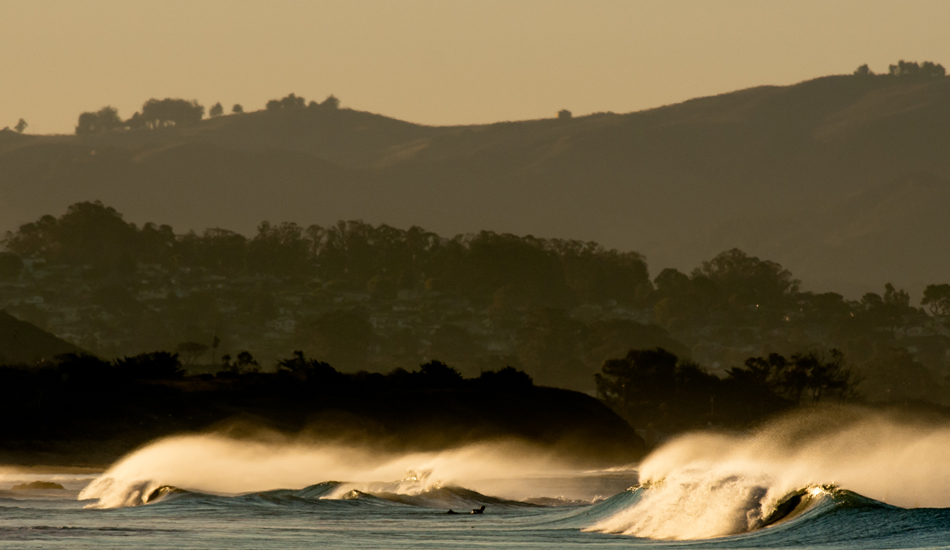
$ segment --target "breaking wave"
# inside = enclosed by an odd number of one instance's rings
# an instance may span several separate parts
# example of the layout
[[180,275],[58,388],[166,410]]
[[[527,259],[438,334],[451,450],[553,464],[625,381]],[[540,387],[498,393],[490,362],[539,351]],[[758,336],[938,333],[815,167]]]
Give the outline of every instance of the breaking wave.
[[517,516],[519,529],[580,531],[630,537],[629,541],[672,540],[705,540],[703,547],[771,547],[839,545],[858,548],[909,547],[945,547],[950,535],[950,469],[944,460],[950,450],[950,427],[945,423],[928,423],[855,408],[823,408],[785,417],[749,434],[693,433],[674,439],[648,456],[636,471],[577,471],[542,449],[514,441],[479,444],[431,453],[379,453],[365,447],[240,441],[217,436],[185,436],[161,440],[125,457],[83,490],[79,498],[91,500],[89,507],[146,506],[159,511],[164,506],[268,507],[318,509],[339,512],[442,514],[449,508],[463,512],[485,505],[488,513]]
[[817,510],[822,514],[857,505],[891,509],[950,506],[950,471],[945,458],[950,450],[950,426],[898,419],[882,413],[862,409],[837,407],[817,409],[787,417],[746,435],[703,433],[689,434],[668,443],[650,455],[640,466],[641,486],[621,496],[621,503],[609,503],[610,513],[598,512],[598,519],[587,530],[657,539],[705,539],[751,532],[793,519],[801,521]]
[[431,506],[461,506],[468,502],[491,503],[515,502],[536,497],[553,497],[568,502],[605,498],[630,485],[636,479],[628,473],[618,476],[612,473],[590,476],[573,468],[548,450],[518,441],[501,441],[477,444],[436,452],[386,453],[367,447],[331,444],[238,440],[216,435],[188,435],[159,440],[123,458],[87,486],[79,495],[80,500],[91,500],[90,507],[115,508],[148,504],[172,495],[195,494],[224,496],[263,495],[277,488],[306,492],[311,498],[318,491],[328,490],[318,498],[332,500],[365,494],[393,502]]

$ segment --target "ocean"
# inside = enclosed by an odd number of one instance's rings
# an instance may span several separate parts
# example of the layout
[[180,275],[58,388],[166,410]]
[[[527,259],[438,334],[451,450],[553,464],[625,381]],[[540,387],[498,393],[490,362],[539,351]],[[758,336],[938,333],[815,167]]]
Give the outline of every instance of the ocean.
[[[541,447],[518,441],[484,442],[455,449],[410,453],[384,452],[369,444],[313,442],[289,438],[233,439],[220,435],[186,435],[160,440],[134,452],[102,472],[65,472],[7,467],[0,470],[0,548],[343,548],[770,548],[837,549],[950,548],[950,468],[946,461],[950,428],[862,411],[854,414],[806,415],[777,422],[750,433],[693,432],[667,442],[637,464],[610,468],[581,468]],[[59,484],[63,489],[30,488],[21,484],[41,481]]]

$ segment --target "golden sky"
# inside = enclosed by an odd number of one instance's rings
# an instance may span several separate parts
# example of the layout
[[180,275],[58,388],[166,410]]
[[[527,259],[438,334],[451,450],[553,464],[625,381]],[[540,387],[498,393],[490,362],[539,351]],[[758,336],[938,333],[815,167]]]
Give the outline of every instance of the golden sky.
[[550,117],[564,107],[579,115],[601,111],[627,112],[762,84],[788,84],[821,75],[848,73],[863,62],[880,72],[899,59],[936,61],[950,67],[950,1],[670,1],[551,0],[249,1],[91,1],[0,0],[0,128],[26,118],[29,133],[72,132],[79,113],[112,104],[127,118],[152,96],[196,99],[204,105],[242,103],[246,110],[261,109],[266,101],[292,92],[317,101],[333,93],[344,106],[426,124],[461,124]]

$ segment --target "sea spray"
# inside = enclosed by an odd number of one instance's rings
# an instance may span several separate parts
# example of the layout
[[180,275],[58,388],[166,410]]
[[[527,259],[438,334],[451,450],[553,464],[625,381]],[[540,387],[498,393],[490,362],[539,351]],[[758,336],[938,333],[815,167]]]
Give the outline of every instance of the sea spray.
[[185,435],[158,440],[122,458],[82,491],[79,498],[94,500],[93,507],[110,508],[145,504],[155,489],[165,486],[216,494],[239,494],[281,488],[296,489],[324,481],[348,481],[347,486],[332,493],[337,496],[354,489],[380,486],[380,482],[395,483],[389,490],[416,493],[447,484],[483,489],[512,498],[531,497],[531,478],[547,474],[569,472],[571,468],[549,451],[537,446],[514,440],[479,443],[437,452],[390,453],[368,446],[305,442],[292,440],[274,441],[238,440],[219,435]]
[[856,407],[822,407],[795,413],[777,420],[749,434],[690,433],[669,442],[648,456],[639,467],[645,493],[636,503],[596,523],[590,530],[664,539],[699,539],[739,533],[763,526],[781,502],[797,492],[810,488],[815,496],[823,491],[822,487],[834,485],[892,505],[904,507],[950,507],[950,469],[945,461],[950,452],[950,424],[945,422],[929,423]]

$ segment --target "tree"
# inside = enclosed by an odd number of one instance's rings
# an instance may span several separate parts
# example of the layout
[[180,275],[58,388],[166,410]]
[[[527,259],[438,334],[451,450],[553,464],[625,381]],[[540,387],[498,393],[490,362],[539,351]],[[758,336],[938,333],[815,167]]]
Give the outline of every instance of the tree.
[[421,386],[429,388],[451,388],[461,386],[464,380],[461,374],[455,369],[438,360],[433,360],[420,366],[419,372],[413,373],[415,377],[422,381]]
[[125,121],[125,126],[131,129],[141,129],[147,127],[146,121],[142,113],[136,112],[129,119]]
[[679,295],[688,292],[690,284],[690,280],[687,275],[673,268],[664,268],[653,281],[656,287],[657,294],[663,297],[670,297]]
[[925,288],[921,304],[929,307],[930,312],[935,316],[945,316],[950,315],[950,284],[941,284],[937,285],[933,284]]
[[245,350],[240,352],[237,356],[236,360],[236,364],[239,368],[242,367],[250,369],[252,368],[255,369],[259,367],[259,364],[254,358],[250,352]]
[[173,354],[166,352],[154,352],[118,359],[114,362],[120,374],[136,380],[165,379],[181,378],[184,374],[178,354]]
[[942,65],[927,61],[922,64],[915,62],[907,62],[900,60],[897,65],[889,65],[889,75],[903,77],[945,77],[946,71]]
[[285,110],[285,111],[300,110],[304,109],[306,107],[305,98],[296,96],[294,93],[291,93],[280,100],[272,99],[266,103],[266,107],[267,111],[273,112]]
[[645,415],[650,414],[651,410],[668,401],[674,393],[676,380],[676,367],[679,357],[661,348],[642,350],[630,350],[624,358],[608,360],[604,362],[601,373],[595,375],[595,379],[598,397],[635,422],[642,424]]
[[21,118],[18,122],[14,128],[15,131],[19,133],[23,133],[25,129],[29,126],[27,122],[23,119]]
[[339,109],[340,104],[340,100],[331,94],[319,105],[323,108],[331,110],[335,110]]
[[320,361],[307,359],[303,351],[298,350],[293,352],[293,358],[278,361],[278,372],[288,374],[312,387],[326,392],[338,388],[344,384],[346,380],[345,375],[341,374],[328,363]]
[[195,361],[209,349],[208,345],[203,344],[196,342],[184,342],[178,345],[178,353],[185,358],[186,364],[193,365]]
[[863,64],[856,69],[853,73],[856,76],[871,76],[875,74],[868,68],[870,67],[866,64]]
[[572,114],[571,110],[563,109],[559,111],[558,110],[557,117],[559,120],[568,120],[572,119]]
[[859,311],[862,319],[866,320],[873,325],[892,329],[898,326],[903,316],[914,313],[916,310],[909,305],[910,297],[906,291],[897,289],[890,283],[886,283],[883,297],[876,293],[867,293],[861,298]]
[[924,76],[933,77],[942,77],[946,76],[946,71],[944,67],[940,64],[936,64],[930,61],[926,61],[921,64],[921,72]]
[[161,100],[152,98],[143,105],[142,116],[147,127],[154,128],[169,126],[187,126],[197,124],[203,118],[204,108],[195,100],[191,101],[168,98]]
[[78,121],[75,131],[76,135],[88,135],[97,134],[121,128],[125,125],[119,116],[116,108],[107,105],[96,112],[85,112],[80,115]]
[[793,294],[798,291],[799,281],[793,278],[791,273],[779,264],[771,261],[763,261],[756,257],[750,256],[738,249],[733,249],[721,253],[711,260],[703,262],[701,267],[693,271],[694,280],[697,276],[707,276],[727,301],[745,306],[780,306]]
[[753,391],[756,387],[763,391],[770,391],[796,404],[800,405],[803,395],[810,395],[813,402],[819,402],[826,395],[833,394],[844,400],[851,396],[858,382],[851,371],[845,367],[843,354],[836,349],[829,351],[829,357],[816,352],[801,353],[793,354],[789,359],[775,352],[766,357],[753,357],[746,360],[744,369],[734,368],[728,371],[730,379],[742,382]]
[[120,268],[134,267],[134,259],[137,253],[135,226],[125,222],[116,210],[97,201],[72,204],[64,215],[57,219],[46,215],[37,222],[22,225],[16,233],[8,233],[4,243],[6,249],[23,257],[39,256],[50,262],[75,265],[88,265],[108,271],[114,271]]
[[222,105],[219,101],[218,103],[214,104],[209,111],[209,117],[215,117],[223,115],[224,110]]
[[240,104],[233,104],[231,112],[235,114],[240,114],[244,112],[243,106]]
[[534,386],[531,376],[523,371],[514,368],[510,366],[508,366],[496,371],[483,371],[477,380],[479,385],[494,391],[512,391],[525,390]]

